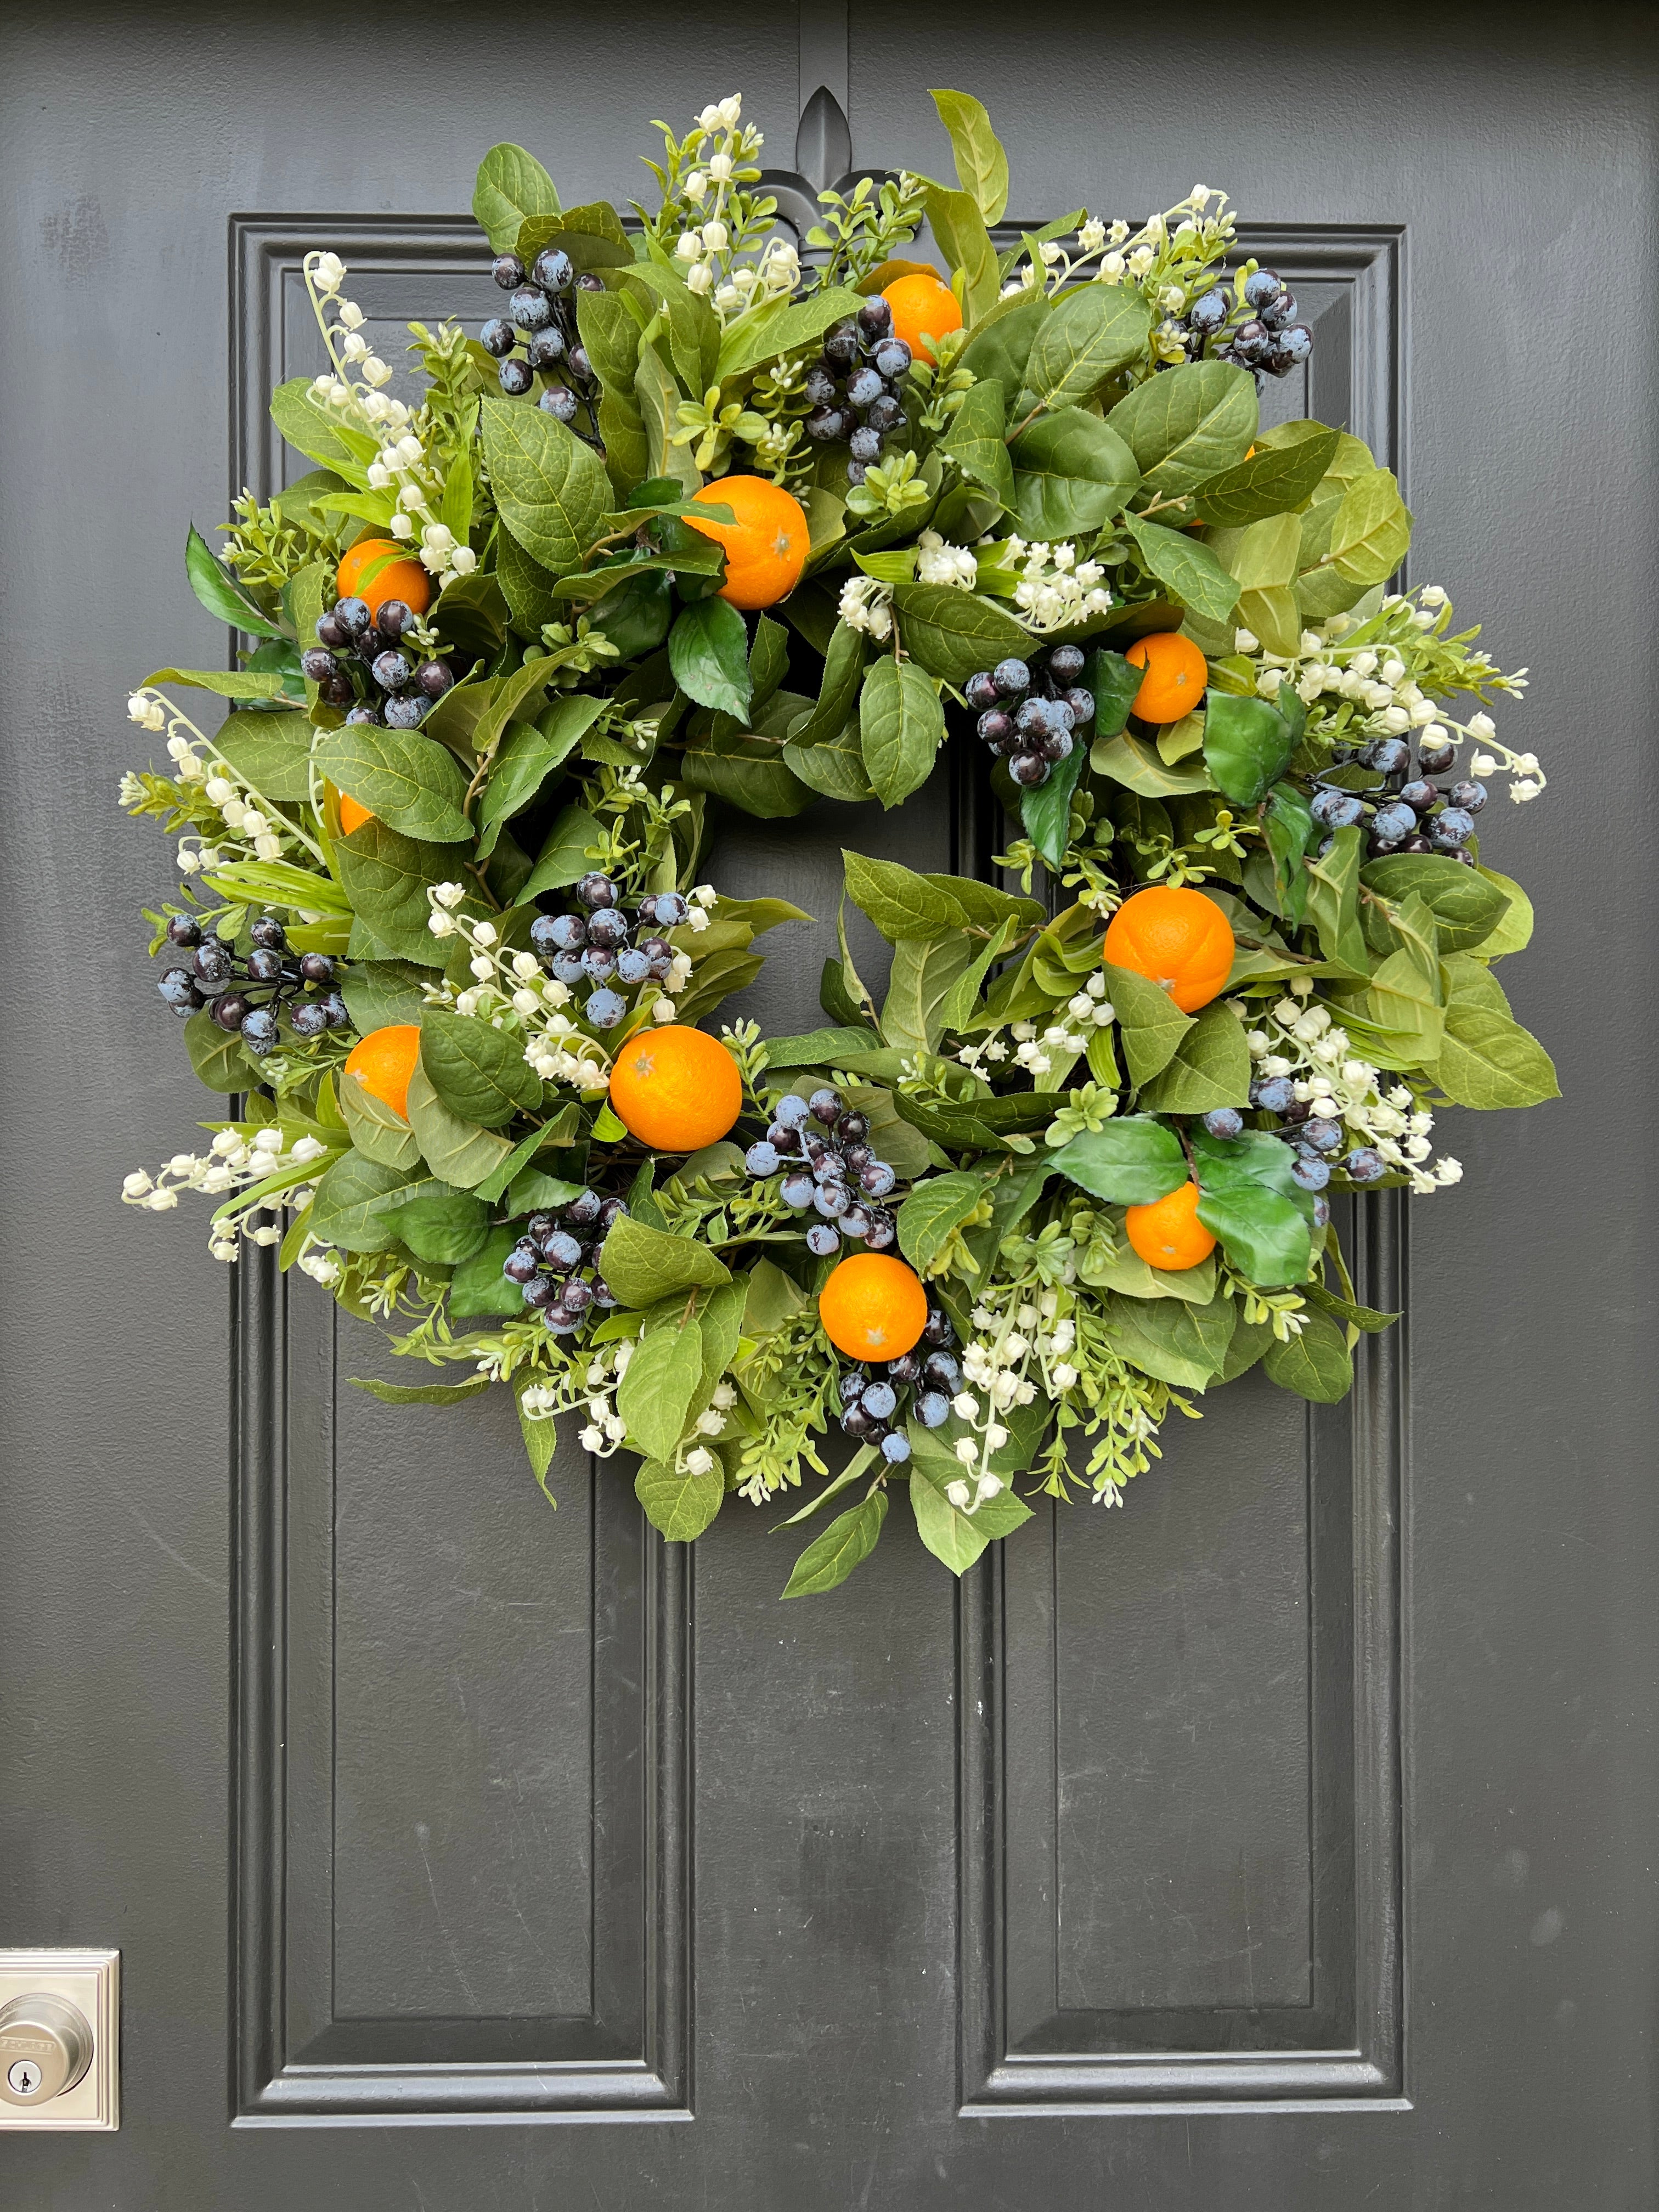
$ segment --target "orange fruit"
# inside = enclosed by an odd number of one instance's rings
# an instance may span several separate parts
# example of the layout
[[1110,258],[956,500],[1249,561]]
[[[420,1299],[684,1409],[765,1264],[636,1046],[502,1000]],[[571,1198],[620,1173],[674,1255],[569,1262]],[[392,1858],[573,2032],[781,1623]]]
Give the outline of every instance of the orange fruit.
[[1231,929],[1220,908],[1200,890],[1152,885],[1133,894],[1116,910],[1106,931],[1103,948],[1103,961],[1146,976],[1166,988],[1181,1011],[1190,1014],[1213,1000],[1224,988],[1236,951]]
[[349,836],[365,823],[374,818],[371,811],[344,792],[340,792],[338,803],[341,832],[342,836]]
[[1177,721],[1202,704],[1207,681],[1207,666],[1204,654],[1194,641],[1177,632],[1161,632],[1142,637],[1128,647],[1124,658],[1146,672],[1133,703],[1132,712],[1142,720],[1162,725]]
[[344,1062],[344,1073],[402,1119],[407,1120],[407,1091],[419,1054],[421,1032],[418,1024],[392,1024],[370,1032],[354,1047]]
[[860,1360],[886,1361],[900,1358],[919,1343],[927,1318],[927,1297],[918,1275],[902,1261],[887,1254],[865,1252],[842,1260],[831,1273],[820,1293],[818,1306],[821,1325],[832,1344],[848,1356]]
[[897,278],[881,293],[892,310],[893,335],[908,346],[913,355],[932,362],[935,356],[926,338],[940,338],[963,327],[963,319],[960,304],[949,285],[930,273],[915,273]]
[[686,1025],[672,1024],[637,1032],[617,1054],[609,1086],[610,1105],[630,1133],[653,1151],[684,1153],[696,1152],[725,1137],[737,1120],[742,1106],[742,1079],[736,1062],[726,1047],[705,1033]]
[[1196,1218],[1200,1194],[1197,1184],[1189,1180],[1155,1202],[1127,1207],[1125,1224],[1128,1240],[1134,1251],[1152,1267],[1178,1273],[1199,1265],[1213,1250],[1218,1239]]
[[736,475],[713,481],[691,495],[695,501],[728,507],[737,519],[730,524],[687,517],[690,526],[722,544],[726,554],[726,576],[719,594],[740,610],[767,608],[788,595],[799,579],[810,550],[809,525],[801,504],[783,487],[755,476]]
[[[337,573],[338,597],[362,597],[374,615],[386,600],[397,599],[406,603],[416,615],[425,611],[430,600],[430,578],[419,562],[408,556],[408,549],[389,538],[366,538],[354,544],[340,558]],[[387,555],[398,556],[366,584],[360,580],[365,569]]]

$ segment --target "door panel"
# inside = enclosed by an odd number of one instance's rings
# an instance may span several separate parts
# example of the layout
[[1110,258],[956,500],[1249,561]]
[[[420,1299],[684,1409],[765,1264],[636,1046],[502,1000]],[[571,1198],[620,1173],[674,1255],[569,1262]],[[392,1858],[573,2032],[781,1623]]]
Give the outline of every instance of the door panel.
[[[0,24],[9,253],[0,269],[0,600],[8,1019],[0,1092],[9,1178],[0,1295],[0,1943],[118,1943],[125,2002],[123,2126],[108,2138],[0,2136],[0,2202],[47,2212],[471,2212],[471,2207],[1121,2207],[1122,2210],[1632,2212],[1653,2202],[1655,1698],[1652,1267],[1619,1114],[1654,1088],[1643,636],[1656,591],[1651,529],[1653,74],[1638,10],[1462,7],[1267,25],[1204,3],[1180,16],[884,5],[440,10],[413,0],[360,39],[301,0],[275,18],[182,5]],[[176,1150],[204,1106],[152,1006],[133,916],[156,892],[161,851],[108,803],[135,744],[120,702],[157,660],[211,661],[223,636],[186,597],[175,550],[244,481],[277,481],[263,393],[314,359],[297,259],[334,245],[375,325],[489,312],[483,251],[462,209],[478,151],[505,137],[540,151],[571,190],[627,200],[647,127],[739,87],[784,167],[804,95],[844,87],[858,162],[940,169],[927,87],[953,81],[988,99],[1012,153],[1016,211],[1133,215],[1224,183],[1317,320],[1311,371],[1269,394],[1273,413],[1348,421],[1395,462],[1419,517],[1414,579],[1446,581],[1503,661],[1535,664],[1528,738],[1559,772],[1547,799],[1495,825],[1546,926],[1516,972],[1517,1012],[1559,1049],[1571,1105],[1458,1122],[1465,1185],[1413,1211],[1408,1249],[1386,1204],[1363,1216],[1368,1295],[1410,1310],[1346,1406],[1312,1416],[1257,1381],[1173,1428],[1121,1512],[1044,1513],[957,1590],[901,1525],[833,1599],[780,1607],[791,1539],[731,1516],[690,1560],[642,1529],[623,1469],[562,1458],[550,1514],[499,1410],[386,1407],[348,1384],[392,1367],[374,1337],[251,1267],[228,1289],[187,1229],[119,1208],[121,1173]],[[905,805],[721,829],[712,872],[737,893],[783,890],[815,919],[779,932],[744,1008],[781,1029],[811,1023],[845,843],[925,866],[986,866],[1000,834],[964,763]]]

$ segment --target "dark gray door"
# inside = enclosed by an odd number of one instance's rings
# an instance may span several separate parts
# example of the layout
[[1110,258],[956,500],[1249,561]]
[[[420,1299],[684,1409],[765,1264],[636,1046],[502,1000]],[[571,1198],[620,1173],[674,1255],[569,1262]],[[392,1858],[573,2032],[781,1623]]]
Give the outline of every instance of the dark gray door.
[[[1650,25],[1635,7],[1273,10],[876,7],[605,7],[8,9],[0,58],[8,238],[0,319],[0,767],[5,800],[0,1607],[0,1944],[118,1944],[125,1957],[125,2098],[118,2135],[0,2136],[0,2202],[19,2212],[409,2212],[1093,2206],[1224,2212],[1638,2212],[1654,2203],[1656,1492],[1645,1178],[1656,1042],[1651,975],[1654,287]],[[954,82],[986,97],[1012,149],[1017,214],[1144,215],[1202,181],[1227,185],[1317,320],[1314,380],[1285,404],[1353,425],[1396,465],[1419,519],[1415,580],[1443,581],[1534,679],[1528,714],[1556,784],[1501,828],[1543,917],[1517,1011],[1558,1054],[1567,1103],[1460,1129],[1463,1188],[1364,1227],[1371,1291],[1411,1309],[1346,1407],[1315,1413],[1250,1379],[1177,1434],[1121,1511],[1042,1516],[960,1589],[898,1529],[836,1597],[780,1607],[787,1562],[761,1516],[724,1520],[691,1561],[644,1532],[624,1479],[568,1456],[550,1516],[499,1415],[388,1409],[343,1387],[377,1352],[306,1285],[223,1275],[182,1227],[121,1211],[120,1175],[178,1149],[202,1103],[155,1012],[135,913],[160,885],[163,855],[113,809],[132,680],[222,648],[179,574],[184,530],[275,469],[260,393],[309,360],[294,272],[308,246],[337,247],[376,322],[486,311],[479,242],[459,217],[477,151],[504,137],[536,147],[573,192],[628,197],[647,127],[740,87],[782,167],[819,77],[843,95],[860,161],[938,167],[926,87]],[[732,889],[781,888],[826,918],[842,836],[936,867],[976,857],[971,809],[945,777],[902,816],[733,831],[719,862]],[[824,945],[822,925],[774,958],[755,1008],[801,1027]]]

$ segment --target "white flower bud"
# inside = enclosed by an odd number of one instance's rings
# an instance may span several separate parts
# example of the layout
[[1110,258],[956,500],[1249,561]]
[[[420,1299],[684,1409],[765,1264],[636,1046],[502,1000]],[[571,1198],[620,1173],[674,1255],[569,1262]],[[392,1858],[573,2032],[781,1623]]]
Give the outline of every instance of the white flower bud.
[[[969,1505],[972,1495],[969,1486],[964,1480],[956,1479],[945,1485],[945,1494],[948,1502],[958,1510],[965,1510]],[[971,1457],[972,1449],[970,1444],[969,1452]]]

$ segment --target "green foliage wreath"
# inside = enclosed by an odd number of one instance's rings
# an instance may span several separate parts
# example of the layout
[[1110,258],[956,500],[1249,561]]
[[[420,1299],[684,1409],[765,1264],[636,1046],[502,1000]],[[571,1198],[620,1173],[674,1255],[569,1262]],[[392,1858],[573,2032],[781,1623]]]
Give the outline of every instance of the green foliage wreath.
[[[657,207],[564,206],[545,170],[514,145],[485,156],[473,202],[509,299],[481,334],[410,325],[420,385],[400,399],[331,253],[305,262],[329,368],[274,392],[275,423],[314,468],[265,503],[245,493],[217,553],[191,528],[185,561],[196,596],[242,640],[232,672],[160,668],[129,702],[168,763],[123,779],[122,803],[178,840],[179,896],[149,916],[196,1073],[228,1102],[205,1148],[126,1179],[131,1204],[167,1211],[185,1188],[214,1197],[213,1253],[268,1246],[447,1380],[368,1389],[439,1406],[507,1387],[544,1489],[562,1414],[592,1454],[637,1453],[643,1509],[669,1540],[700,1535],[727,1498],[841,1508],[798,1559],[786,1595],[832,1588],[872,1548],[898,1484],[925,1544],[957,1573],[1030,1514],[1021,1491],[1115,1501],[1155,1456],[1164,1415],[1251,1369],[1317,1402],[1344,1395],[1358,1336],[1393,1320],[1356,1299],[1331,1201],[1372,1188],[1434,1192],[1461,1175],[1431,1136],[1439,1109],[1523,1106],[1557,1095],[1549,1059],[1512,1018],[1493,969],[1531,933],[1525,894],[1484,860],[1475,818],[1496,776],[1520,802],[1543,788],[1537,761],[1500,743],[1485,707],[1525,680],[1498,672],[1437,588],[1390,592],[1412,526],[1393,477],[1352,434],[1304,420],[1261,429],[1257,392],[1312,343],[1280,281],[1237,253],[1224,199],[1203,189],[1133,233],[1078,211],[1000,246],[1008,165],[977,100],[938,93],[957,182],[907,177],[828,195],[801,252],[781,242],[737,99],[665,141]],[[804,915],[781,899],[732,900],[699,878],[712,810],[788,817],[817,799],[900,805],[951,744],[984,743],[1010,828],[1003,888],[846,853],[845,893],[893,948],[879,1007],[841,939],[822,979],[822,1025],[767,1039],[750,1023],[699,1031],[761,969],[757,939]],[[182,690],[228,702],[211,733],[175,702]],[[904,254],[925,221],[948,274]]]

